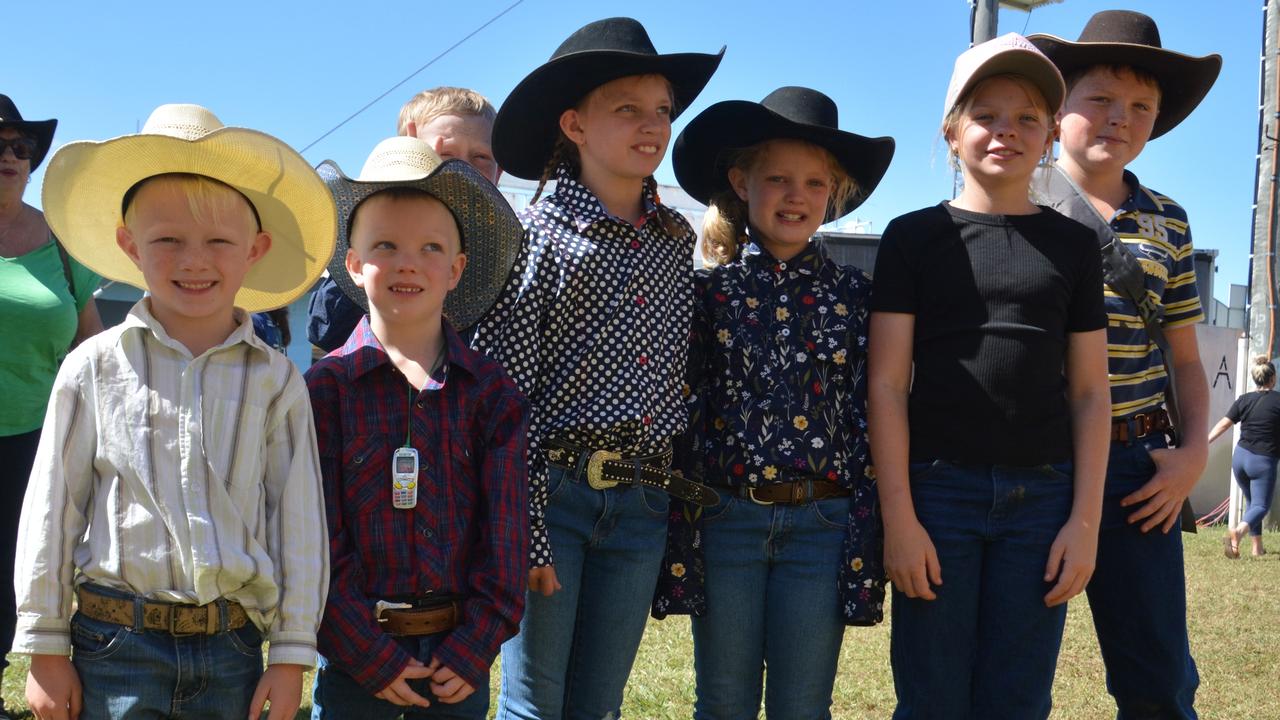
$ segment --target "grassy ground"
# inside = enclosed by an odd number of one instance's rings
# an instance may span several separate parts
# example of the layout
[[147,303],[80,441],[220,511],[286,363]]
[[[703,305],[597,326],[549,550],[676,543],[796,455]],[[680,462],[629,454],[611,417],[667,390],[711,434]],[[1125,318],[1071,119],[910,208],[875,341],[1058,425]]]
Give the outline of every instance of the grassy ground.
[[[1271,554],[1257,559],[1246,557],[1234,562],[1222,558],[1219,528],[1186,537],[1191,641],[1202,679],[1197,706],[1203,718],[1280,718],[1280,699],[1275,692],[1276,658],[1280,656],[1280,613],[1276,612],[1276,594],[1280,587],[1280,534],[1270,533],[1264,538]],[[651,622],[628,687],[623,716],[647,720],[690,718],[694,683],[688,620],[676,618],[661,622]],[[836,688],[833,716],[841,719],[888,718],[893,709],[893,690],[888,661],[888,625],[847,630]],[[1105,691],[1103,670],[1086,603],[1082,598],[1071,605],[1055,686],[1054,720],[1096,719],[1111,716],[1115,712]],[[26,659],[14,656],[15,664],[6,675],[2,695],[20,711]],[[298,717],[307,717],[309,706]]]

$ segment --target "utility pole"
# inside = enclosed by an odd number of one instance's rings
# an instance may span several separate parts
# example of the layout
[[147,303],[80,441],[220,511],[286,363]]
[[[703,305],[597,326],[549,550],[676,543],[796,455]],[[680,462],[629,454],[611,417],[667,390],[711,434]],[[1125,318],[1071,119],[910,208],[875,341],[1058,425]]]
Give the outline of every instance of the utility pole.
[[1249,347],[1251,356],[1277,357],[1276,323],[1277,279],[1276,235],[1280,228],[1280,218],[1277,214],[1278,183],[1277,172],[1277,154],[1280,147],[1280,109],[1277,105],[1280,98],[1280,78],[1277,65],[1280,58],[1280,8],[1276,7],[1280,0],[1266,0],[1264,7],[1263,50],[1260,60],[1259,116],[1258,147],[1256,159],[1255,195],[1250,266],[1250,284],[1247,328],[1250,340]]
[[976,45],[995,38],[997,33],[998,21],[999,0],[971,0],[972,4],[971,33],[971,44]]

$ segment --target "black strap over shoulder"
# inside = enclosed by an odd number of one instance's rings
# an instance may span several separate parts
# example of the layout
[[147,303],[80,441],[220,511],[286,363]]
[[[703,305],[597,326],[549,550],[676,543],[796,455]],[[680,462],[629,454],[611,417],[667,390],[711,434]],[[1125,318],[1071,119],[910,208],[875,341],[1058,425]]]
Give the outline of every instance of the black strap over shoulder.
[[56,236],[51,234],[51,237],[57,249],[61,262],[64,275],[69,292],[74,302],[76,298],[75,283],[73,275],[69,256],[65,248],[61,243]]

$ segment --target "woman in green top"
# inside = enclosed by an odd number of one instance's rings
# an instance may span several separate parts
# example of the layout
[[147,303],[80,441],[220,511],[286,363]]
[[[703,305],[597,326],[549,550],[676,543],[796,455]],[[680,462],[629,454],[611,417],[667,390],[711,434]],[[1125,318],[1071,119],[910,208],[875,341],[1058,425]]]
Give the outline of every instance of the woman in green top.
[[[7,664],[4,656],[12,644],[16,619],[12,585],[17,527],[24,494],[53,381],[62,358],[79,341],[103,329],[92,298],[100,279],[61,251],[39,210],[22,202],[32,171],[40,164],[50,147],[57,120],[25,121],[9,97],[0,94],[0,337],[4,338],[0,361],[0,678]],[[9,718],[0,699],[0,720]]]

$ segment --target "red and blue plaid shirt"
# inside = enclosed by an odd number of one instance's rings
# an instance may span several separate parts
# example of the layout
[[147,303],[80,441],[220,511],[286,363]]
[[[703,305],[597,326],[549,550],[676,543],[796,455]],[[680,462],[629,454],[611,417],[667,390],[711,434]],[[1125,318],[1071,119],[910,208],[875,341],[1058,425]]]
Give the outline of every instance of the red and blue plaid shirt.
[[[502,642],[515,634],[523,611],[528,567],[529,516],[526,457],[527,414],[525,401],[501,366],[467,347],[445,322],[446,359],[438,378],[417,392],[394,366],[365,317],[343,346],[318,362],[305,374],[314,411],[330,538],[331,584],[318,640],[320,653],[374,694],[388,685],[408,664],[412,655],[379,627],[375,602],[429,594],[462,596],[463,619],[436,650],[435,657],[473,686],[482,687]],[[419,451],[420,464],[417,506],[409,511],[392,508],[390,458],[404,443],[411,422],[410,445]]]

